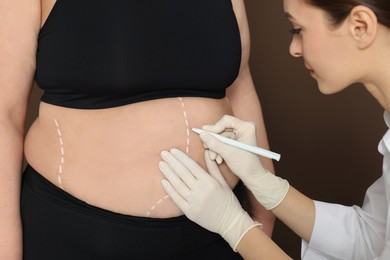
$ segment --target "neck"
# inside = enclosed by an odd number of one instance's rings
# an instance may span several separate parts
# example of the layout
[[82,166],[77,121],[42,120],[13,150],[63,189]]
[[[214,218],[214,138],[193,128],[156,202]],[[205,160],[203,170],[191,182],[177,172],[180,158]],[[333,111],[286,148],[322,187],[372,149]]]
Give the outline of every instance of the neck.
[[364,78],[361,79],[361,81],[366,88],[377,100],[380,104],[386,111],[390,112],[390,32],[386,27],[385,31],[382,31],[379,41],[376,42],[377,46],[375,46],[374,50],[369,53],[369,56],[366,56],[366,60],[368,61],[365,65],[368,69],[367,73]]

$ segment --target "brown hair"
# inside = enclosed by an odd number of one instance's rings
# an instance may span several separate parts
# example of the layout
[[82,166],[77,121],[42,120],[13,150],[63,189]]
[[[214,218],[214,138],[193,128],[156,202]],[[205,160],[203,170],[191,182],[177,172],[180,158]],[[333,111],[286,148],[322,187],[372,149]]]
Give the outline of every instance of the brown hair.
[[371,9],[376,15],[379,23],[383,24],[385,26],[390,28],[390,0],[304,0],[309,4],[317,7],[327,12],[330,18],[333,25],[338,25],[344,21],[354,7],[358,5],[362,5],[367,7]]

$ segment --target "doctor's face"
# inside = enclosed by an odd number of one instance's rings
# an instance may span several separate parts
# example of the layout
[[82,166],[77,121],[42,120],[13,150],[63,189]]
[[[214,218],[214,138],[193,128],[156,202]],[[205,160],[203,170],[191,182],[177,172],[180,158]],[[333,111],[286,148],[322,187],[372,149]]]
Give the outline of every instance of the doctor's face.
[[316,81],[321,92],[325,94],[331,94],[342,90],[354,82],[353,71],[354,63],[353,59],[354,55],[351,47],[352,41],[349,35],[347,26],[345,22],[336,27],[331,24],[328,15],[322,10],[308,4],[303,0],[284,0],[284,10],[292,26],[291,32],[293,36],[290,46],[290,52],[293,57],[303,57],[305,65],[310,74]]

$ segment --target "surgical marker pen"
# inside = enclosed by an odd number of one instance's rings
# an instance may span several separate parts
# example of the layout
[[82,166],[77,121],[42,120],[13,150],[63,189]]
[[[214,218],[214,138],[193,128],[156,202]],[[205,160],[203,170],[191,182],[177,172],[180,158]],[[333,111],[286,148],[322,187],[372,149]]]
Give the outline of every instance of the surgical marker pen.
[[202,129],[196,128],[192,128],[192,131],[198,134],[200,134],[204,132],[212,135],[220,141],[224,143],[244,150],[258,155],[279,161],[281,156],[280,154],[255,146],[248,145],[232,139],[225,137],[221,135],[206,131]]

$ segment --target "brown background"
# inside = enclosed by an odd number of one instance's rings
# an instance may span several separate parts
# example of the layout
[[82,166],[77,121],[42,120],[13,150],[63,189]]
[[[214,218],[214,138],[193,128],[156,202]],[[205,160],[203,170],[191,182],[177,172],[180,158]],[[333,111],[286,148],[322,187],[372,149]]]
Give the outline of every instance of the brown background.
[[[252,45],[251,65],[253,77],[261,100],[271,149],[282,154],[281,162],[275,162],[276,173],[285,178],[294,186],[311,198],[348,205],[356,204],[361,205],[366,188],[381,174],[381,157],[377,150],[377,145],[386,129],[383,119],[383,110],[361,85],[355,85],[340,93],[327,96],[320,93],[315,82],[304,68],[301,60],[289,56],[288,48],[291,37],[288,31],[290,26],[284,17],[282,1],[270,1],[246,0],[246,4],[251,33]],[[277,220],[274,232],[274,240],[294,259],[300,259],[300,239],[285,226]],[[36,116],[40,91],[34,88],[32,95],[30,112],[27,127]]]

